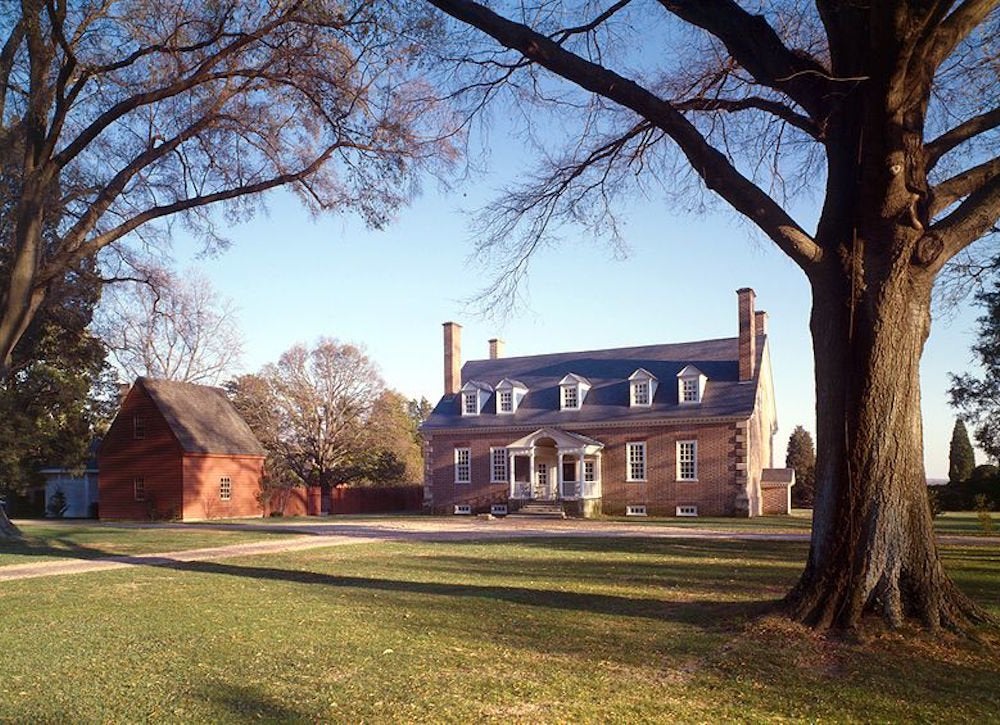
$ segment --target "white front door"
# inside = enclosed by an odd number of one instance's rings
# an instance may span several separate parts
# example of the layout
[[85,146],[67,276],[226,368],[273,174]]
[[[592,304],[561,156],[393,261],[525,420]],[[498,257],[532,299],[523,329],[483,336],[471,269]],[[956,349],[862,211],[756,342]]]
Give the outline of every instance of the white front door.
[[549,500],[553,498],[551,486],[550,487],[549,464],[542,462],[537,462],[536,467],[535,485],[533,498]]

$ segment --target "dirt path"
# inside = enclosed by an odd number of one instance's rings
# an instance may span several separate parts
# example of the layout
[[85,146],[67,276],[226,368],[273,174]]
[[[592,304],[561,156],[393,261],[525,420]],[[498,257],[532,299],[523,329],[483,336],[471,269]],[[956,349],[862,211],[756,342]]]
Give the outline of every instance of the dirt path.
[[[408,518],[394,519],[332,521],[327,519],[289,524],[220,523],[216,524],[142,524],[133,526],[145,528],[185,528],[193,530],[260,531],[298,535],[293,538],[151,554],[113,556],[93,559],[70,559],[0,566],[0,582],[22,579],[102,571],[138,566],[169,566],[178,563],[297,551],[330,546],[405,540],[432,541],[476,540],[551,537],[587,537],[610,538],[634,537],[748,541],[809,541],[807,532],[746,532],[703,529],[665,525],[577,520]],[[939,537],[939,542],[953,545],[996,546],[1000,541],[997,537],[950,537]]]

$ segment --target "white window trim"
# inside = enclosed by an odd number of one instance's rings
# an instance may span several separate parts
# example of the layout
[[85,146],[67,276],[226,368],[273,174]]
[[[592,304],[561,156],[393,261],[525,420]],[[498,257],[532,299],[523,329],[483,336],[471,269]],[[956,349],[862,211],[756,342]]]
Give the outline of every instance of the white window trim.
[[[471,483],[471,448],[467,447],[456,447],[454,450],[454,476],[456,484],[466,485]],[[463,465],[459,462],[461,452],[467,453],[467,460]],[[465,467],[466,478],[460,478],[460,465]]]
[[[509,461],[506,447],[490,447],[490,483],[507,483],[509,480]],[[504,475],[500,479],[496,475],[496,461],[495,457],[497,453],[502,453],[503,457],[503,467]]]
[[232,481],[230,476],[222,476],[219,480],[219,497],[221,501],[231,501],[232,497]]
[[676,516],[681,517],[696,517],[699,515],[698,510],[698,506],[694,505],[677,505],[675,512]]
[[[648,480],[648,449],[645,441],[627,441],[625,447],[626,457],[626,482],[644,482]],[[642,478],[633,477],[632,457],[631,453],[634,446],[641,446],[642,454]]]
[[[468,391],[461,394],[462,416],[478,416],[480,411],[479,400],[479,395],[478,391]],[[468,403],[471,399],[474,403],[474,412],[470,412],[468,409]]]
[[[698,441],[694,439],[678,440],[675,447],[676,469],[676,480],[684,482],[698,482]],[[691,444],[693,447],[692,455],[693,459],[693,477],[682,477],[681,468],[681,447],[686,444]]]
[[[630,385],[630,405],[633,407],[650,407],[652,403],[651,388],[651,383],[647,380],[633,380]],[[645,389],[645,401],[640,402],[638,394],[641,386]]]
[[[562,410],[579,410],[581,406],[581,393],[579,385],[561,385],[560,404]],[[567,394],[571,391],[573,391],[575,404],[571,406],[567,404]]]
[[[515,411],[516,404],[515,401],[515,393],[513,389],[508,390],[498,390],[496,396],[497,414],[504,415],[512,415]],[[506,395],[509,396],[510,404],[510,410],[504,409],[502,398]]]
[[456,504],[454,507],[454,515],[472,515],[472,508],[470,504]]
[[647,516],[647,505],[626,505],[626,516]]
[[[583,478],[584,482],[596,482],[597,478],[597,468],[596,461],[592,459],[585,459],[583,467]],[[589,467],[589,473],[587,472]]]

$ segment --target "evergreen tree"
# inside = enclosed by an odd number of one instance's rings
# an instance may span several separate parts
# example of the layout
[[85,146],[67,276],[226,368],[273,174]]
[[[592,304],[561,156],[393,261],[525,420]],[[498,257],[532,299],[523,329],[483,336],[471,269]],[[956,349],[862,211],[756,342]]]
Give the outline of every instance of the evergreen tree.
[[982,370],[981,377],[970,374],[950,375],[952,386],[949,391],[950,403],[959,413],[963,419],[972,425],[974,437],[981,449],[993,460],[1000,459],[1000,381],[1000,282],[995,282],[992,288],[976,293],[976,301],[986,312],[978,318],[978,339],[971,349]]
[[949,482],[956,483],[967,480],[975,467],[974,451],[969,439],[968,433],[964,423],[961,419],[957,419],[953,431],[950,448]]
[[815,451],[812,437],[808,431],[799,424],[793,431],[789,439],[786,456],[786,466],[795,469],[796,475],[796,482],[792,489],[793,504],[800,507],[812,507],[815,494]]

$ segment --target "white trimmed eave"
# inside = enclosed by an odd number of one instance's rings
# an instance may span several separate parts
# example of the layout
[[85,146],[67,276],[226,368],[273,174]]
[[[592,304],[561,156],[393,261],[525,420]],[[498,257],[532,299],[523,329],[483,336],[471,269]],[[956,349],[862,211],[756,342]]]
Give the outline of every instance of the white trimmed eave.
[[[568,431],[601,428],[633,428],[637,425],[665,425],[722,424],[749,421],[752,412],[748,415],[740,415],[701,417],[656,418],[656,419],[605,421],[588,421],[560,424],[561,429]],[[421,429],[431,435],[439,433],[496,433],[503,432],[518,433],[530,432],[538,430],[537,424],[481,426],[445,426],[425,427]]]

